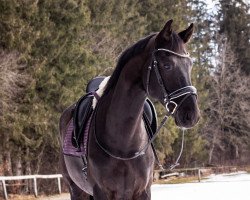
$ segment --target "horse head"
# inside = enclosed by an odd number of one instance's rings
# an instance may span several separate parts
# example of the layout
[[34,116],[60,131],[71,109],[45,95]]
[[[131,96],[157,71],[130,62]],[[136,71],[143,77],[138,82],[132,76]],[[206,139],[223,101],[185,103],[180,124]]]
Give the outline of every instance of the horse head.
[[198,121],[200,116],[197,101],[197,95],[196,88],[191,85],[191,77],[192,61],[185,49],[185,46],[191,37],[193,32],[193,23],[186,29],[178,33],[174,32],[172,29],[172,24],[173,20],[169,20],[164,27],[154,38],[153,49],[151,63],[147,70],[147,77],[144,81],[148,95],[158,100],[166,107],[168,114],[174,116],[176,125],[183,128],[189,128],[194,126]]

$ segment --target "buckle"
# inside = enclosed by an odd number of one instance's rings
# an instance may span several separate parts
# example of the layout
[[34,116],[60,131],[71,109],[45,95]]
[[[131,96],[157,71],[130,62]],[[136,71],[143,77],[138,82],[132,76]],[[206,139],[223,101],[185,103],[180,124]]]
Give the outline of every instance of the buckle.
[[[168,101],[170,102],[167,102],[165,107],[166,107],[167,112],[171,114],[172,116],[174,114],[176,110],[178,105],[176,105],[178,104],[173,101]],[[171,112],[170,109],[167,107],[171,104],[173,104],[174,108],[173,108]]]

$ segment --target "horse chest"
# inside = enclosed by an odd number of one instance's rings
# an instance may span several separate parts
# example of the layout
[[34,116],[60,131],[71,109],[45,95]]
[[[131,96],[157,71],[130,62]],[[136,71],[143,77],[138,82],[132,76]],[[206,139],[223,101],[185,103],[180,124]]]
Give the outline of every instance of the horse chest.
[[103,152],[99,151],[100,152],[94,152],[90,153],[89,162],[90,176],[93,175],[94,182],[96,182],[103,187],[115,188],[118,187],[117,189],[121,188],[124,190],[133,188],[139,190],[147,185],[151,179],[153,170],[154,161],[154,157],[152,152],[150,148],[149,148],[145,155],[139,157],[135,159],[127,161],[122,161],[111,158],[108,156],[103,157]]
[[135,160],[131,161],[122,161],[104,162],[102,166],[95,170],[93,187],[96,185],[104,191],[106,196],[111,197],[108,199],[133,199],[133,197],[138,195],[144,191],[145,189],[152,180],[152,175],[153,165],[147,168],[145,164],[146,158],[139,158],[135,163]]

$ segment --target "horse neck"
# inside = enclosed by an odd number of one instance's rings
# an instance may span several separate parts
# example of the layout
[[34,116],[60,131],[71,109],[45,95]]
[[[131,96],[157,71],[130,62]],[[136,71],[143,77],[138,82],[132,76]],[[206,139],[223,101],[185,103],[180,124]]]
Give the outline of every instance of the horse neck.
[[143,75],[143,67],[145,64],[145,59],[134,59],[133,62],[129,62],[124,68],[121,73],[115,87],[109,91],[105,98],[105,111],[101,113],[103,113],[105,121],[105,138],[101,138],[109,147],[113,147],[113,149],[122,148],[131,150],[135,149],[138,150],[138,146],[144,145],[147,141],[147,136],[143,121],[142,120],[143,108],[146,97],[146,93],[143,86],[142,73]]
[[[133,134],[136,130],[135,129],[139,126],[142,116],[144,102],[146,97],[146,93],[143,89],[141,78],[136,76],[141,73],[136,71],[132,74],[125,70],[120,77],[116,86],[113,92],[108,111],[107,112],[107,117],[109,120],[107,121],[108,125],[116,124],[116,130],[120,130],[119,132],[126,134],[127,137],[129,133]],[[124,124],[126,127],[126,131],[124,132]],[[109,127],[111,126],[106,126]]]

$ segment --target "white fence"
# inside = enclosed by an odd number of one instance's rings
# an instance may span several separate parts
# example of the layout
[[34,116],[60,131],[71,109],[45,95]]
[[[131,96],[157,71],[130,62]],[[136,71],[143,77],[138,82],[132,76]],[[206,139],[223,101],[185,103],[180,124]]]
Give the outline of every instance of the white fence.
[[60,174],[55,174],[53,175],[33,175],[15,176],[0,176],[0,180],[2,183],[4,195],[4,198],[7,200],[8,198],[7,190],[6,185],[6,181],[20,180],[24,180],[31,179],[33,180],[34,192],[35,197],[39,196],[38,195],[37,183],[37,179],[57,179],[58,185],[58,190],[60,195],[61,191],[61,181],[62,175]]

